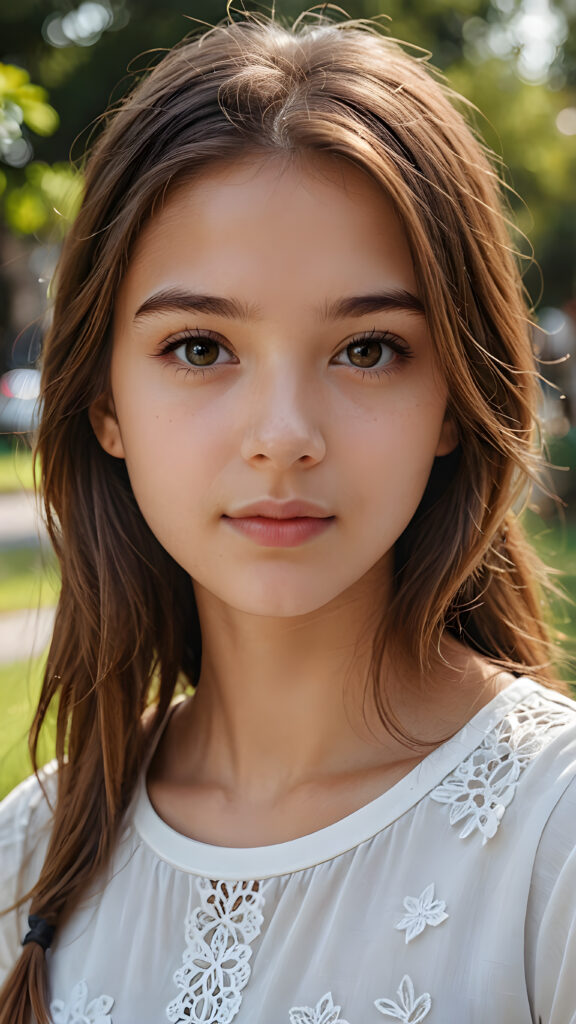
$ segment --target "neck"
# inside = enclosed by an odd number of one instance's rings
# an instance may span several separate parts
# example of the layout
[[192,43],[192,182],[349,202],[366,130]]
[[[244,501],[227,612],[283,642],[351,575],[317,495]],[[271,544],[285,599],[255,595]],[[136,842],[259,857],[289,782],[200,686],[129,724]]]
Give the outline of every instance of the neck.
[[[197,693],[179,715],[178,743],[171,743],[181,776],[221,789],[233,797],[265,802],[307,783],[366,772],[415,760],[414,746],[393,737],[383,726],[373,699],[370,672],[372,645],[378,623],[373,608],[382,609],[371,588],[368,602],[362,588],[307,616],[269,619],[240,612],[220,603],[213,595],[197,587],[197,599],[203,638],[202,671]],[[438,742],[456,729],[495,693],[493,668],[453,641],[446,641],[437,665],[424,688],[415,673],[383,663],[380,685],[407,732],[427,743]]]
[[202,675],[192,708],[203,764],[208,758],[217,773],[227,778],[234,788],[282,787],[327,770],[352,755],[360,741],[365,743],[367,730],[362,715],[362,693],[367,675],[371,640],[376,626],[361,592],[345,595],[329,605],[309,615],[272,619],[238,612],[216,601],[211,595],[201,591],[197,595],[203,638]]

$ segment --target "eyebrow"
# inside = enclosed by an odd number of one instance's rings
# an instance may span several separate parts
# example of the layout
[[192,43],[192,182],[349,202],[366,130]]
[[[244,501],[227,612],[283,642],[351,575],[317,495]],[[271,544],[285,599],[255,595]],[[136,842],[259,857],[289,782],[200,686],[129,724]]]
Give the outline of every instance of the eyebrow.
[[[147,298],[139,307],[134,316],[134,321],[148,316],[180,311],[214,315],[229,319],[239,319],[245,321],[261,319],[261,309],[257,306],[244,303],[237,299],[195,293],[180,289],[169,288],[160,290]],[[417,296],[404,289],[391,290],[344,298],[325,305],[318,313],[322,321],[342,319],[387,311],[402,311],[425,315],[424,304]]]
[[345,298],[326,306],[322,312],[322,319],[327,320],[366,315],[366,314],[387,311],[405,311],[425,315],[424,303],[415,295],[405,289],[393,289],[393,290]]

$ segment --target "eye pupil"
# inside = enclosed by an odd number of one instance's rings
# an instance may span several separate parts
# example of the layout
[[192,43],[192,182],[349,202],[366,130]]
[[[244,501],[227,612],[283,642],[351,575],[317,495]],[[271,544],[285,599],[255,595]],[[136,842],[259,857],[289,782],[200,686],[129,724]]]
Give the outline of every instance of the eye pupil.
[[379,361],[382,355],[382,344],[378,341],[359,341],[352,343],[348,346],[348,353],[349,357],[356,365],[364,367],[372,367]]
[[186,359],[195,365],[201,366],[210,365],[216,361],[218,354],[218,347],[215,342],[208,340],[194,340],[187,342],[185,347]]

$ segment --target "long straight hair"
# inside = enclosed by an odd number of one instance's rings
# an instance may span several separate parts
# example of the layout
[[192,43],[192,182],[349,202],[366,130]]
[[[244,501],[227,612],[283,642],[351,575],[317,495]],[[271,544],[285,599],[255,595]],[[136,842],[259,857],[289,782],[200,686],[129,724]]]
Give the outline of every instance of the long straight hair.
[[[201,665],[201,636],[192,582],[151,533],[136,504],[124,463],[107,455],[97,442],[88,419],[88,406],[108,388],[111,317],[117,292],[138,234],[171,189],[220,161],[266,154],[329,153],[364,170],[393,202],[411,247],[417,280],[460,441],[456,454],[436,462],[423,502],[396,547],[393,598],[374,645],[374,685],[381,716],[390,729],[402,733],[377,686],[381,659],[390,645],[420,668],[422,679],[446,630],[511,671],[529,671],[546,684],[554,683],[539,586],[541,570],[511,510],[535,470],[534,432],[538,387],[522,285],[506,227],[494,164],[463,118],[458,100],[428,67],[369,23],[300,17],[291,27],[248,14],[187,40],[169,53],[111,116],[88,161],[84,203],[64,245],[56,283],[53,321],[43,354],[43,412],[37,442],[46,520],[61,565],[62,587],[42,690],[29,741],[35,766],[38,736],[48,708],[57,702],[58,789],[51,838],[42,870],[31,894],[31,910],[58,928],[108,861],[153,734],[181,681],[197,683]],[[33,942],[25,947],[3,990],[0,1024],[47,1024],[44,952]],[[156,710],[150,730],[142,727],[142,713],[151,702]]]

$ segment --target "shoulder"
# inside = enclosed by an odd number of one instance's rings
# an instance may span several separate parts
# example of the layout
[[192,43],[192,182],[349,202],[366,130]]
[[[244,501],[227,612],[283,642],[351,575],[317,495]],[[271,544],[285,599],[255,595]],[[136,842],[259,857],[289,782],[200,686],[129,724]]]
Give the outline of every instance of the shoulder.
[[498,694],[496,698],[468,723],[456,738],[461,737],[468,752],[455,774],[481,779],[501,797],[506,790],[509,799],[517,792],[530,792],[532,802],[538,790],[552,797],[551,787],[557,783],[561,791],[576,772],[576,701],[523,676]]
[[541,805],[537,847],[534,863],[533,886],[540,887],[543,881],[548,891],[569,858],[575,859],[576,847],[576,701],[566,696],[539,686],[511,717],[510,740],[519,771],[526,767],[526,787],[525,802],[535,813]]
[[42,865],[51,830],[57,778],[55,764],[49,764],[39,772],[39,778],[31,776],[14,789],[0,804],[0,985],[17,958],[27,913],[26,906],[4,913],[34,885]]
[[57,762],[50,762],[39,771],[38,776],[32,775],[23,781],[0,802],[0,850],[4,851],[15,844],[28,845],[30,840],[29,831],[31,827],[42,830],[51,823],[53,803],[56,797],[57,777]]
[[548,772],[564,774],[571,767],[576,769],[576,701],[570,697],[527,679],[527,688],[519,700],[512,700],[508,707],[504,706],[491,732],[491,745],[498,749],[503,757],[515,763],[519,773],[530,767],[533,776]]
[[527,798],[533,806],[539,796],[545,798],[546,804],[534,866],[534,876],[538,881],[546,877],[550,883],[576,848],[576,700],[539,685],[508,717],[510,745],[521,769],[526,768]]
[[541,835],[557,804],[569,803],[576,772],[576,701],[565,695],[533,682],[520,701],[508,708],[493,730],[488,745],[488,755],[494,757],[495,779],[509,787],[510,795],[515,794],[515,804],[523,843],[532,846],[532,841]]
[[540,1019],[560,1024],[576,1021],[574,1001],[574,988],[573,967],[576,956],[576,772],[559,766],[554,777],[567,779],[552,807],[543,827],[534,859],[525,922],[525,953],[527,982],[536,1020]]
[[462,839],[477,831],[481,833],[483,846],[498,834],[498,848],[505,843],[510,857],[521,855],[524,863],[529,863],[548,817],[576,772],[576,702],[523,676],[502,691],[472,719],[448,745],[447,750],[461,758],[453,761],[453,768],[431,792],[432,800],[450,806],[449,820]]
[[535,684],[534,688],[516,708],[510,710],[503,724],[503,733],[509,740],[511,749],[521,768],[530,766],[533,777],[541,777],[545,786],[557,780],[559,787],[563,790],[576,773],[576,701],[572,698],[548,688]]

